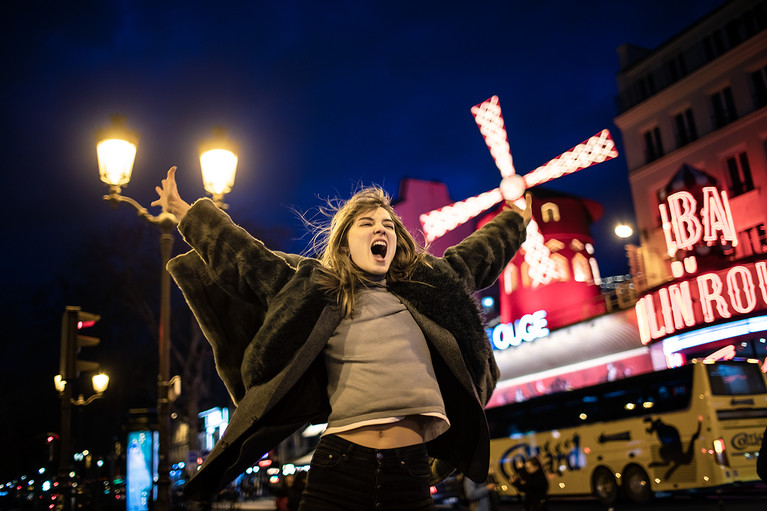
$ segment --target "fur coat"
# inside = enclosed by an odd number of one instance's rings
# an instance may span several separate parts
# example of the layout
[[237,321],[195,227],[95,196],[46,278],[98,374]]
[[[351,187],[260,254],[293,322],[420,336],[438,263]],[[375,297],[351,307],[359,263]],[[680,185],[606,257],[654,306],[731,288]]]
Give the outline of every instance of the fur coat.
[[[217,370],[237,407],[228,427],[195,476],[186,483],[185,494],[194,500],[207,500],[285,438],[308,423],[325,423],[329,412],[323,348],[342,319],[339,309],[318,287],[313,277],[319,269],[318,260],[272,251],[233,222],[208,199],[197,200],[179,224],[179,230],[193,250],[170,261],[168,268],[212,346]],[[388,283],[389,290],[401,300],[425,334],[451,426],[448,431],[428,444],[429,454],[449,466],[457,467],[473,480],[486,479],[489,455],[489,437],[483,409],[497,381],[498,371],[473,293],[493,284],[525,239],[525,228],[521,215],[507,210],[439,258],[428,256],[409,281]]]

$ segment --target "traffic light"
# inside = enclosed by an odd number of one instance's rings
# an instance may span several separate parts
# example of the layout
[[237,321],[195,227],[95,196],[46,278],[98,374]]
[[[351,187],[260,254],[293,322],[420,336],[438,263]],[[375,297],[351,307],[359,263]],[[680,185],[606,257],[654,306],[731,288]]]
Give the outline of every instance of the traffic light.
[[99,363],[77,359],[81,347],[92,347],[99,344],[100,339],[78,334],[81,329],[90,327],[100,320],[100,316],[95,314],[82,311],[79,306],[67,306],[63,314],[62,321],[60,368],[61,379],[65,381],[70,381],[77,377],[81,372],[91,372],[98,369]]

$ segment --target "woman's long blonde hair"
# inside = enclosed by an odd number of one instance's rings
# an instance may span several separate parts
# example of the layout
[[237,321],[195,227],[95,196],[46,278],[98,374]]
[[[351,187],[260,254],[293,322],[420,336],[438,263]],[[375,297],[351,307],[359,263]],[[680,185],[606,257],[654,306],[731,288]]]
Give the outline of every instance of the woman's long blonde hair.
[[323,223],[307,222],[314,231],[311,247],[321,263],[323,268],[318,280],[322,288],[335,296],[336,301],[345,317],[353,310],[355,299],[354,291],[356,285],[373,283],[366,273],[353,263],[349,251],[347,235],[356,218],[363,214],[380,207],[385,209],[390,215],[394,223],[397,240],[395,256],[386,275],[387,282],[395,282],[409,279],[424,254],[424,248],[418,245],[391,206],[391,197],[379,186],[371,186],[360,189],[349,200],[329,200],[325,207],[320,208],[320,213],[330,220]]

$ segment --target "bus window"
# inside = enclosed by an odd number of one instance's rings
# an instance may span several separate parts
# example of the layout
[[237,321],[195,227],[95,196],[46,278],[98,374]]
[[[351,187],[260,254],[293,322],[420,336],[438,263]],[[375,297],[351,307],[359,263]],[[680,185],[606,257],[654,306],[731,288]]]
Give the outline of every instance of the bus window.
[[713,395],[737,395],[760,394],[767,393],[764,380],[757,364],[742,364],[721,363],[713,365],[707,365],[707,370]]
[[652,410],[655,413],[668,412],[681,409],[688,407],[692,396],[692,381],[687,375],[683,375],[684,377],[651,384],[647,388],[647,401],[653,403]]

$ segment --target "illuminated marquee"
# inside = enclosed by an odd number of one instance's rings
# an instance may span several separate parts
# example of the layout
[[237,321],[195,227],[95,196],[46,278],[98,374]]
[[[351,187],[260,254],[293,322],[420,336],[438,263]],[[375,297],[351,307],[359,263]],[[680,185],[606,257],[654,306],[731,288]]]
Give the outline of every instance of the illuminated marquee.
[[639,299],[635,306],[642,343],[646,344],[653,340],[659,339],[685,328],[711,323],[720,319],[728,319],[736,315],[741,315],[767,308],[767,262],[761,261],[756,263],[737,265],[720,271],[701,274],[691,279],[675,283],[664,287]]
[[547,314],[545,310],[540,310],[530,314],[525,314],[519,319],[512,323],[500,323],[488,332],[494,350],[504,350],[510,347],[518,346],[523,342],[531,342],[537,339],[547,336],[550,332],[548,328],[548,323],[546,318]]
[[[688,257],[681,261],[674,261],[671,266],[676,281],[640,298],[635,306],[642,344],[668,336],[679,330],[702,325],[767,308],[767,262],[763,261],[738,264],[712,272],[697,274],[697,263],[695,257]],[[669,256],[675,256],[679,250],[690,250],[702,240],[709,245],[729,243],[733,246],[737,245],[737,236],[726,192],[718,190],[714,187],[703,187],[702,192],[702,204],[699,213],[696,199],[688,192],[682,191],[670,195],[667,200],[668,204],[661,204],[659,208]],[[686,273],[695,275],[686,280],[679,279]]]

